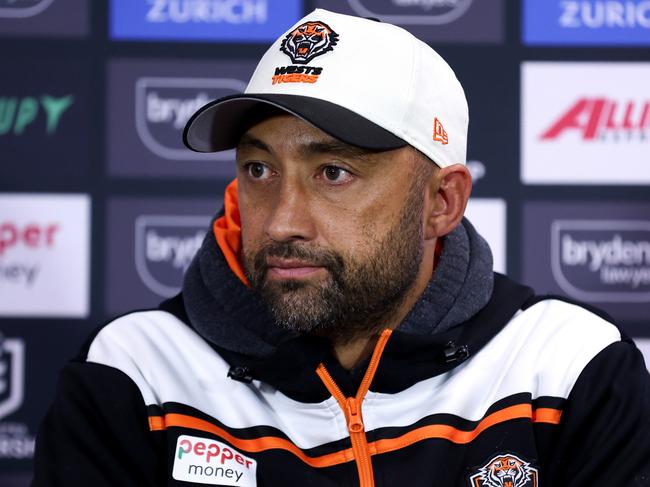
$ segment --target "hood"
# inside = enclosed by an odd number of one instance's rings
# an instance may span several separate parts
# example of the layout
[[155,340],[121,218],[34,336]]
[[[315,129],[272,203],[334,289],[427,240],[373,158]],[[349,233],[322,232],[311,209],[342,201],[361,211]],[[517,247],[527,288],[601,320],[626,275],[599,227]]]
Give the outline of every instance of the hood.
[[[265,307],[250,289],[241,265],[241,235],[236,180],[226,188],[223,210],[218,214],[185,276],[181,296],[162,306],[186,318],[188,323],[229,361],[245,380],[259,379],[271,384],[290,396],[302,400],[315,400],[307,384],[313,384],[322,401],[322,385],[314,372],[318,363],[324,362],[343,390],[347,385],[354,391],[365,367],[361,366],[358,370],[346,371],[331,357],[329,343],[324,339],[277,328]],[[459,364],[481,348],[508,320],[532,294],[531,290],[517,285],[492,271],[492,258],[489,247],[466,218],[463,223],[443,239],[442,249],[431,281],[413,308],[393,334],[383,354],[380,367],[373,383],[373,389],[400,390],[423,378],[441,373]]]

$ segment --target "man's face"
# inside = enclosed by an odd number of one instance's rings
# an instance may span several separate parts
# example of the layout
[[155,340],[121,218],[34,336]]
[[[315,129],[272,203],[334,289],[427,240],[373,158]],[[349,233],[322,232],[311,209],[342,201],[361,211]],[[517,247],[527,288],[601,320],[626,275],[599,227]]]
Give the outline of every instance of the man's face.
[[370,152],[347,145],[293,116],[280,115],[268,118],[250,128],[243,136],[237,148],[237,159],[244,267],[252,287],[263,299],[280,325],[297,331],[318,333],[342,342],[382,329],[412,286],[420,269],[423,249],[423,225],[422,218],[424,178],[418,176],[417,164],[422,164],[408,148],[382,152]]

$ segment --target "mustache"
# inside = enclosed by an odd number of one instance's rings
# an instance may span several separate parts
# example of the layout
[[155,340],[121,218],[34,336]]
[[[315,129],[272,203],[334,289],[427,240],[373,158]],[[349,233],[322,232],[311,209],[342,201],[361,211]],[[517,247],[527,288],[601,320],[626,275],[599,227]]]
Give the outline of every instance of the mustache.
[[298,244],[291,242],[271,242],[261,247],[256,253],[253,260],[256,272],[262,272],[268,269],[267,258],[272,257],[287,259],[294,259],[307,262],[311,265],[322,267],[336,271],[341,271],[344,267],[344,260],[341,255],[333,251],[319,247],[313,247],[302,244]]

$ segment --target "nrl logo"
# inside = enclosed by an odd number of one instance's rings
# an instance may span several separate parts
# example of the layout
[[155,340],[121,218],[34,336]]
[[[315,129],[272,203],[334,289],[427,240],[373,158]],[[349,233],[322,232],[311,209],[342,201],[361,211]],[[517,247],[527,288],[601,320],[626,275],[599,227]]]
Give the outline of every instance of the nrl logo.
[[309,21],[300,25],[286,36],[281,45],[280,50],[286,54],[291,58],[293,63],[302,64],[307,64],[315,57],[332,50],[338,41],[338,34],[333,31],[327,24],[319,21]]
[[24,342],[18,338],[4,339],[0,334],[0,420],[16,411],[22,405],[24,394]]
[[471,476],[469,479],[471,487],[538,487],[538,471],[527,462],[512,454],[500,454],[491,459],[487,464],[482,467],[478,468],[478,472]]

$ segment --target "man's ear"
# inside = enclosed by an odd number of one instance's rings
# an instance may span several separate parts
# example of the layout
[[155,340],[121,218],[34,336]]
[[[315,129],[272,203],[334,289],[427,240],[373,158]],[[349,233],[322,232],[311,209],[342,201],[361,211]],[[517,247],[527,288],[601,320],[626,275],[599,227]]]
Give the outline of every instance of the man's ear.
[[461,221],[471,192],[472,184],[471,176],[467,168],[459,163],[435,171],[431,176],[428,188],[427,202],[425,206],[425,238],[430,239],[441,237],[451,232]]

